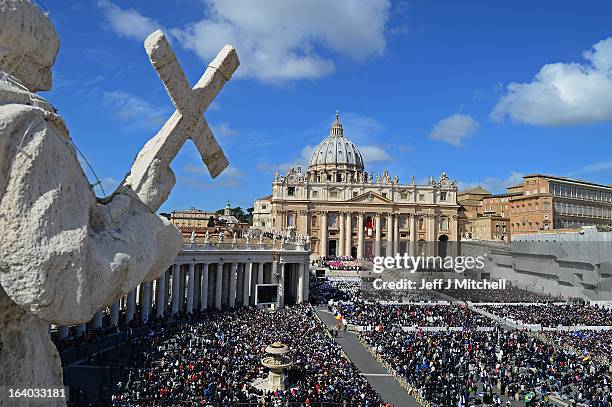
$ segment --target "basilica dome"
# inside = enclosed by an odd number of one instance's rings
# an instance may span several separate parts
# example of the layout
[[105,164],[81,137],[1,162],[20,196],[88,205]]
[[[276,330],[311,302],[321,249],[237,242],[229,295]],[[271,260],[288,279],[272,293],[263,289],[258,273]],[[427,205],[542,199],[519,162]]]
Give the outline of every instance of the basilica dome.
[[314,150],[309,163],[309,170],[315,170],[338,169],[362,172],[364,168],[362,156],[359,150],[349,139],[344,136],[342,125],[339,118],[339,114],[336,112],[336,119],[332,125],[330,131],[329,136],[318,145]]

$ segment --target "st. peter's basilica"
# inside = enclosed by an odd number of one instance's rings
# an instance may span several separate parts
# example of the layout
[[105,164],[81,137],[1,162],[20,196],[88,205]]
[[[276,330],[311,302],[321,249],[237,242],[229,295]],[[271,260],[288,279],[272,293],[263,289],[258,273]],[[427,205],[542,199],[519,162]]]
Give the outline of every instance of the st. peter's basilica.
[[443,242],[457,240],[459,206],[456,201],[457,185],[444,172],[437,180],[430,176],[426,185],[416,185],[413,176],[409,184],[401,184],[397,175],[393,177],[385,170],[381,176],[366,172],[361,152],[345,135],[338,113],[328,135],[314,150],[305,173],[300,167],[289,169],[285,175],[275,174],[271,195],[256,201],[254,208],[254,228],[284,231],[294,228],[296,233],[310,236],[313,253],[322,256],[351,256],[359,259],[382,255],[392,256],[397,253],[422,254],[432,254],[445,255],[441,251],[445,244],[426,245],[425,242]]

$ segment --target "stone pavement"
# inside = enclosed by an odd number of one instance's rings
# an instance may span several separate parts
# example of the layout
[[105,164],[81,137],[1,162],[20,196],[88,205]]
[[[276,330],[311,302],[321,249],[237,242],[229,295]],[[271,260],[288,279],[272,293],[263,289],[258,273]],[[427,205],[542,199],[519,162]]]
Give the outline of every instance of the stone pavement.
[[[335,339],[350,359],[366,377],[368,381],[376,390],[385,402],[394,404],[397,407],[415,407],[420,405],[414,397],[410,396],[394,377],[378,362],[374,359],[368,351],[361,345],[356,334],[349,332],[340,331]],[[333,315],[326,311],[326,307],[314,307],[321,320],[328,326],[333,327],[337,325]]]

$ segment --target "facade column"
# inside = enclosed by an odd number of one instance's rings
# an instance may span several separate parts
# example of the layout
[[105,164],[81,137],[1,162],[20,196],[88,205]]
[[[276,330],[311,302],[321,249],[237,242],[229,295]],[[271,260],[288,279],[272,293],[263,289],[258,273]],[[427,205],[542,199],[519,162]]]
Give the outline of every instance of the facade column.
[[173,267],[172,278],[172,294],[171,292],[172,300],[172,315],[173,315],[179,312],[180,285],[180,280],[181,270],[180,265],[174,263]]
[[193,313],[194,296],[194,292],[195,284],[194,286],[195,276],[195,263],[191,262],[189,265],[188,273],[187,302],[186,313]]
[[264,264],[266,263],[259,263],[258,267],[257,284],[263,284],[264,280]]
[[400,239],[401,239],[399,231],[399,225],[400,215],[401,214],[397,213],[394,216],[394,253],[397,253],[396,254],[400,252],[399,247],[400,249]]
[[205,310],[208,306],[208,291],[209,269],[209,264],[204,263],[201,273],[201,277],[200,300],[200,310]]
[[328,233],[327,226],[327,213],[322,211],[320,218],[320,244],[319,253],[321,257],[327,256],[327,237]]
[[358,217],[358,239],[357,252],[357,256],[358,260],[363,258],[364,240],[364,214],[359,212]]
[[223,269],[224,263],[220,262],[222,263],[217,263],[216,279],[215,296],[215,305],[216,309],[220,310],[222,307],[222,293],[223,273]]
[[346,214],[346,235],[345,252],[345,256],[351,256],[352,242],[352,213],[350,212]]
[[249,307],[249,297],[251,282],[251,276],[253,265],[252,261],[247,264],[244,264],[243,273],[243,293],[242,303],[243,307]]
[[387,217],[386,227],[387,233],[387,242],[386,257],[390,257],[394,255],[393,250],[393,214],[388,214]]
[[166,284],[166,276],[167,270],[161,274],[160,278],[157,279],[156,284],[156,316],[159,318],[163,317],[165,310],[166,305],[165,300]]
[[141,322],[145,322],[149,320],[150,313],[151,299],[151,282],[147,281],[140,284],[143,290],[142,302],[141,307]]
[[376,213],[375,216],[375,256],[380,256],[381,254],[381,237],[382,233],[381,228],[381,215],[378,213]]
[[110,326],[113,327],[118,327],[119,323],[119,302],[116,302],[111,305],[110,314]]
[[345,217],[345,213],[339,212],[337,216],[338,225],[339,231],[339,237],[338,244],[336,248],[337,250],[336,255],[340,256],[344,256],[346,251],[345,247],[346,243]]
[[126,319],[126,323],[128,323],[132,321],[134,317],[136,305],[136,288],[133,289],[133,290],[128,293],[127,300]]
[[417,255],[416,251],[417,249],[417,215],[415,214],[411,214],[410,217],[410,256],[416,257]]
[[236,293],[236,277],[238,264],[234,262],[234,263],[231,264],[229,285],[229,294],[228,305],[231,309],[235,307]]
[[429,214],[427,217],[427,237],[429,248],[429,255],[434,256],[436,255],[436,234],[435,229],[437,216],[433,214]]
[[306,274],[305,268],[305,264],[298,264],[299,268],[298,286],[297,293],[297,302],[300,303],[304,302],[304,288],[305,272]]

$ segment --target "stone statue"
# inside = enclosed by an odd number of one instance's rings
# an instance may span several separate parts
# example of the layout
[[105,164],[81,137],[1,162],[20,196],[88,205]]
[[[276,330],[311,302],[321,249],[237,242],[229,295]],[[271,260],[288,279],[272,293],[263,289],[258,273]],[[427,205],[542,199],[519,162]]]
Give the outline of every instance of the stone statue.
[[394,182],[396,185],[399,184],[399,177],[396,175],[395,174],[394,181]]
[[220,244],[224,243],[225,232],[224,234],[224,232],[220,232],[219,235],[219,242]]
[[209,243],[209,231],[207,228],[204,238],[204,243],[207,244]]
[[235,244],[236,244],[237,237],[237,233],[235,231],[233,234],[233,238],[232,243]]
[[260,245],[263,244],[263,233],[260,233],[259,238],[259,243]]
[[[217,176],[228,164],[201,114],[237,67],[238,61],[234,49],[227,46],[212,63],[195,89],[191,90],[168,43],[161,32],[153,33],[145,43],[151,61],[171,96],[177,110],[155,137],[139,153],[123,183],[109,198],[97,199],[80,165],[66,125],[51,104],[34,92],[51,89],[51,71],[59,46],[57,35],[49,18],[28,0],[0,0],[0,128],[0,231],[0,282],[0,387],[55,388],[63,386],[61,365],[57,351],[48,334],[48,324],[65,325],[87,322],[97,310],[114,302],[141,282],[154,280],[171,264],[180,248],[181,234],[176,228],[155,212],[169,195],[175,180],[170,164],[188,137],[195,142],[212,175]],[[46,399],[46,405],[65,405],[65,401]],[[0,393],[0,406],[5,404],[5,391]]]
[[[63,386],[61,365],[58,353],[48,334],[48,324],[67,325],[88,322],[95,312],[124,296],[141,282],[156,279],[172,262],[180,248],[181,234],[169,221],[155,213],[170,193],[175,181],[170,164],[188,137],[194,141],[213,178],[227,166],[226,159],[201,115],[239,64],[234,48],[226,46],[209,67],[193,92],[161,31],[153,33],[145,43],[151,62],[165,85],[177,110],[153,139],[149,141],[138,155],[121,186],[107,198],[97,199],[82,169],[66,125],[51,104],[35,93],[51,89],[51,71],[59,46],[57,34],[49,18],[29,0],[0,0],[0,204],[0,379],[0,387],[39,388],[56,388]],[[64,406],[65,400],[45,399],[45,405]],[[0,391],[0,405],[6,405],[7,391]]]
[[191,235],[190,239],[190,243],[193,244],[195,243],[196,237],[196,231],[194,230],[193,229]]
[[246,236],[246,245],[249,246],[250,242],[250,236],[248,233]]

